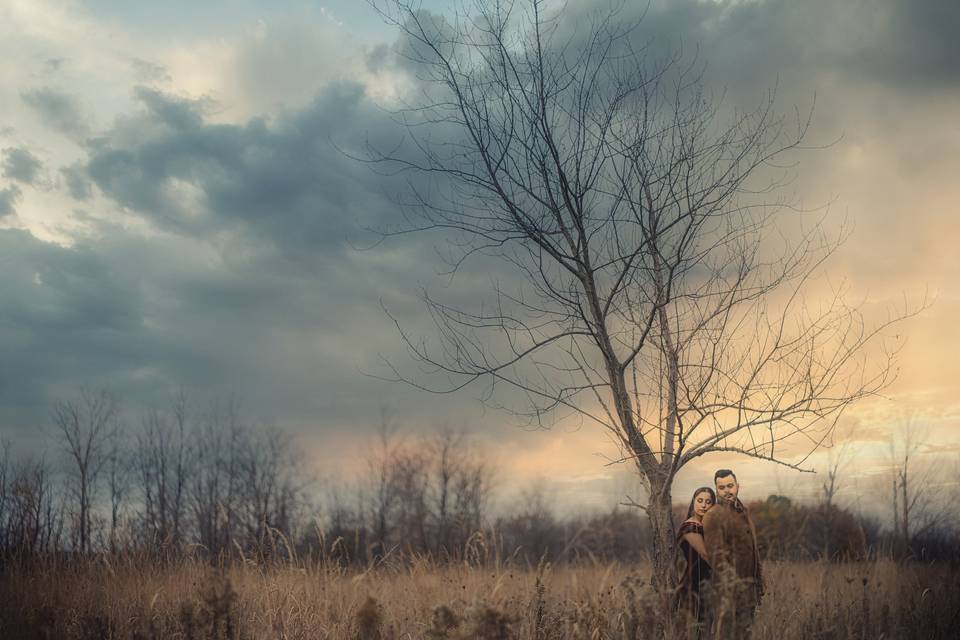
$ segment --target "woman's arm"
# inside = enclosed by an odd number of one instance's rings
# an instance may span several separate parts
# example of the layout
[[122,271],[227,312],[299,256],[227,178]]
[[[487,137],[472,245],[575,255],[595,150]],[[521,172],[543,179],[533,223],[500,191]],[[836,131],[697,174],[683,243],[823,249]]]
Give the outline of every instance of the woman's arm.
[[683,539],[687,541],[690,546],[705,560],[709,560],[705,545],[703,536],[701,534],[693,532],[683,534]]

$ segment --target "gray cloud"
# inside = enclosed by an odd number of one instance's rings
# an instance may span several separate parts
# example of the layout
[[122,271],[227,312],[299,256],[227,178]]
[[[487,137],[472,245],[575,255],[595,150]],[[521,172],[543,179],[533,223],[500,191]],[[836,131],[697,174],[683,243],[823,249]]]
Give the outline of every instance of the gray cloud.
[[123,372],[117,370],[118,352],[132,347],[123,338],[137,322],[142,301],[129,277],[121,270],[109,268],[102,256],[88,248],[68,249],[40,241],[26,231],[0,230],[0,251],[9,261],[0,280],[0,296],[16,304],[5,304],[0,312],[0,351],[5,354],[0,365],[0,403],[4,425],[17,426],[26,417],[34,421],[44,420],[48,398],[67,386],[90,382],[95,384]]
[[863,60],[866,67],[878,77],[894,79],[908,87],[922,87],[926,86],[960,88],[960,40],[957,36],[957,27],[960,23],[960,4],[952,0],[929,0],[925,2],[917,2],[910,0],[890,0],[889,17],[882,33],[876,34],[873,50],[865,53]]
[[[379,402],[392,402],[406,418],[433,416],[456,403],[438,401],[425,408],[408,390],[367,378],[358,370],[362,363],[372,360],[378,350],[389,350],[395,338],[378,307],[378,298],[402,290],[402,280],[420,272],[416,257],[394,252],[388,262],[350,253],[320,272],[262,258],[248,241],[216,247],[171,235],[144,237],[117,226],[101,224],[90,237],[67,247],[42,241],[24,231],[0,230],[0,252],[11,264],[0,275],[0,296],[7,301],[0,314],[0,426],[22,433],[46,423],[51,402],[73,393],[79,384],[109,389],[122,399],[133,420],[141,407],[159,404],[180,387],[200,399],[235,394],[257,419],[276,419],[284,426],[321,433],[373,427]],[[472,412],[456,410],[459,419]]]
[[156,63],[138,58],[134,58],[130,63],[138,80],[142,82],[164,84],[169,83],[172,79],[166,67]]
[[391,214],[393,209],[377,190],[389,181],[372,174],[367,167],[346,157],[333,143],[356,149],[367,138],[397,138],[390,121],[367,100],[359,84],[333,84],[306,107],[270,121],[255,118],[244,125],[215,125],[204,122],[204,104],[185,100],[142,87],[135,93],[145,109],[136,116],[119,121],[92,149],[85,171],[102,192],[171,232],[203,235],[225,231],[246,233],[286,254],[316,258],[340,251],[347,237]]
[[15,205],[22,193],[19,187],[15,185],[0,189],[0,219],[15,214]]
[[380,298],[402,302],[413,291],[402,282],[430,277],[433,263],[420,260],[420,240],[396,244],[383,251],[359,253],[346,242],[362,225],[389,221],[396,209],[382,193],[391,183],[337,148],[357,149],[368,139],[396,139],[392,123],[368,101],[358,84],[335,84],[322,91],[310,105],[267,120],[256,118],[242,125],[211,124],[204,116],[209,105],[142,88],[136,91],[142,109],[123,117],[89,143],[87,161],[60,170],[72,196],[89,201],[91,182],[106,197],[151,224],[146,236],[100,212],[75,218],[84,225],[69,247],[45,242],[24,231],[0,230],[0,253],[16,263],[16,268],[0,273],[0,296],[11,302],[0,313],[0,403],[2,424],[26,428],[44,422],[49,404],[81,383],[108,388],[132,406],[150,405],[180,386],[203,396],[234,392],[260,415],[303,427],[328,428],[374,424],[378,401],[407,392],[361,375],[360,366],[395,345],[395,335],[379,306]]
[[3,152],[2,169],[4,177],[22,182],[26,184],[33,184],[39,178],[43,168],[42,162],[27,149],[14,147],[15,148],[5,148]]
[[[644,17],[633,34],[637,44],[653,46],[648,50],[653,56],[682,47],[689,56],[694,50],[708,64],[708,76],[739,95],[754,95],[778,81],[789,94],[840,83],[857,85],[876,84],[894,89],[929,90],[960,89],[960,39],[955,37],[955,25],[960,23],[960,4],[949,0],[914,2],[910,0],[884,0],[835,3],[831,0],[746,0],[655,0],[651,3],[629,3],[619,12],[620,19],[627,21]],[[575,17],[564,22],[565,28],[577,29],[590,23],[591,12],[619,3],[609,0],[571,4],[567,12]]]
[[68,192],[74,199],[83,201],[88,199],[91,195],[91,190],[92,184],[82,165],[77,164],[62,168],[60,171],[66,184]]
[[25,104],[34,109],[48,126],[69,136],[83,136],[88,130],[88,123],[78,102],[74,97],[62,91],[49,87],[43,87],[21,92],[21,98]]

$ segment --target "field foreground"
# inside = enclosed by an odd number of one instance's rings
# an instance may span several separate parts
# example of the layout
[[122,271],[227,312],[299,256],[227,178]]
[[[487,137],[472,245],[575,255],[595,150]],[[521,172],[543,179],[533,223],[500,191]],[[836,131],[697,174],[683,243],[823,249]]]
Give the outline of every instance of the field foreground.
[[[161,569],[143,562],[100,562],[47,571],[9,567],[0,575],[0,637],[7,639],[168,638],[356,638],[371,639],[450,638],[585,639],[654,637],[651,627],[652,600],[644,566],[618,564],[551,568],[437,566],[425,561],[360,573],[325,568],[236,566],[218,570],[196,560]],[[896,563],[882,560],[849,564],[765,563],[767,593],[756,620],[754,638],[782,640],[824,638],[955,638],[960,627],[960,589],[953,570],[946,566]]]

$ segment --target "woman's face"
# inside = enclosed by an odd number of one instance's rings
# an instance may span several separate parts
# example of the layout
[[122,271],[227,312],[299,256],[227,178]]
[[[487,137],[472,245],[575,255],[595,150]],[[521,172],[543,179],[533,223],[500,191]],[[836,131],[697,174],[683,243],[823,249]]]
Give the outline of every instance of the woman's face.
[[698,516],[702,517],[713,504],[713,500],[708,492],[702,491],[695,496],[694,501],[694,513]]

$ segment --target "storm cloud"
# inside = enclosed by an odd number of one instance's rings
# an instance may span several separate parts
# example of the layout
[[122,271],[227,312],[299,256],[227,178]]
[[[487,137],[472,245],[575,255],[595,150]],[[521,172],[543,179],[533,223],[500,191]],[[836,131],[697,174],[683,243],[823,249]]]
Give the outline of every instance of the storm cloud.
[[80,201],[87,200],[91,195],[92,183],[88,176],[84,167],[78,164],[62,168],[60,172],[65,182],[68,194],[74,199]]
[[234,125],[208,122],[211,104],[141,87],[133,88],[140,108],[120,117],[89,144],[85,160],[61,169],[67,194],[86,205],[74,218],[81,227],[69,247],[43,240],[24,230],[0,230],[1,252],[17,265],[2,277],[3,298],[19,302],[5,308],[0,337],[4,360],[0,396],[5,424],[23,429],[44,422],[50,402],[81,384],[108,388],[135,408],[156,404],[181,387],[201,397],[235,394],[259,416],[289,425],[374,423],[383,385],[359,371],[396,338],[380,308],[381,300],[405,299],[417,291],[402,282],[432,277],[434,267],[418,258],[425,250],[418,239],[377,252],[358,251],[353,244],[371,245],[366,227],[388,226],[398,210],[388,195],[400,187],[350,156],[371,140],[393,145],[399,136],[393,124],[356,83],[332,83],[303,108]]
[[[873,83],[904,90],[957,88],[960,84],[960,70],[955,62],[960,54],[960,45],[953,32],[960,21],[960,5],[950,0],[933,0],[921,3],[904,0],[855,1],[839,3],[828,0],[793,1],[789,0],[654,0],[650,3],[629,3],[617,14],[622,21],[640,20],[633,34],[637,42],[652,45],[652,56],[681,47],[688,52],[698,51],[715,82],[741,91],[766,86],[778,78],[795,83],[801,79],[833,79],[856,84]],[[616,5],[608,0],[595,0],[569,7],[580,18],[565,22],[569,25],[589,25],[589,15]],[[817,86],[806,83],[791,88],[813,91]]]
[[50,87],[41,87],[24,91],[21,95],[23,102],[36,112],[46,125],[62,133],[72,136],[80,136],[86,133],[88,129],[87,119],[83,113],[78,101],[72,96],[63,91]]
[[269,121],[257,117],[243,125],[208,124],[204,120],[203,103],[188,101],[145,88],[135,90],[144,110],[117,123],[91,152],[84,172],[104,194],[169,232],[204,237],[227,232],[245,234],[252,246],[270,247],[288,256],[309,261],[331,259],[348,246],[346,241],[365,227],[378,225],[391,215],[392,209],[379,190],[383,180],[346,154],[339,145],[356,146],[364,137],[397,138],[384,115],[376,112],[359,84],[338,83],[324,90],[308,107]]
[[43,166],[42,162],[28,150],[23,148],[5,148],[2,153],[2,161],[0,165],[4,177],[27,184],[32,184],[40,177]]
[[15,204],[23,192],[16,185],[12,185],[0,190],[0,218],[15,215]]

